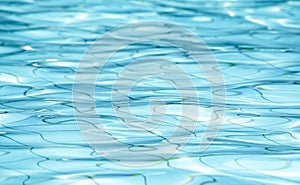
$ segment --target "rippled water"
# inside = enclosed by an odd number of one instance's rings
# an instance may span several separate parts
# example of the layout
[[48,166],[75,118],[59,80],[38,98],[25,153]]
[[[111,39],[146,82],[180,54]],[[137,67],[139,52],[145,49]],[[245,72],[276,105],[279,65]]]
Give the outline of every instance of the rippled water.
[[[144,184],[152,185],[179,184],[227,184],[245,185],[268,184],[300,184],[300,125],[299,112],[300,100],[299,96],[300,90],[299,66],[300,56],[299,46],[300,40],[300,2],[279,0],[227,1],[222,0],[206,1],[189,0],[184,2],[173,0],[158,1],[150,0],[146,2],[131,0],[108,1],[76,0],[70,1],[38,0],[0,1],[1,24],[0,29],[0,179],[1,184]],[[72,85],[77,65],[86,50],[95,39],[103,33],[123,24],[135,22],[141,20],[156,20],[173,22],[197,33],[210,47],[219,63],[226,83],[226,114],[221,128],[217,137],[207,151],[199,152],[197,139],[188,143],[180,156],[167,160],[157,165],[137,168],[120,166],[98,155],[83,139],[75,121],[72,104]],[[126,50],[115,57],[105,73],[103,83],[110,83],[112,79],[110,75],[127,61],[140,55],[173,55],[182,60],[182,56],[172,53],[172,48],[156,48],[152,45],[144,46],[139,45]],[[163,83],[158,81],[154,89],[140,88],[135,96],[139,98],[156,97],[165,97],[172,103],[178,100],[169,96]],[[97,106],[104,109],[104,119],[110,124],[117,124],[109,112],[105,112],[107,92],[100,84],[96,94],[98,99]],[[210,108],[205,86],[197,88],[202,97],[201,107],[204,112]],[[197,74],[192,63],[187,63],[186,69],[195,77],[201,79]],[[141,115],[145,114],[144,110],[148,110],[148,105],[140,104],[136,111]],[[199,129],[195,134],[200,136],[203,130]],[[169,124],[166,129],[173,128]]]

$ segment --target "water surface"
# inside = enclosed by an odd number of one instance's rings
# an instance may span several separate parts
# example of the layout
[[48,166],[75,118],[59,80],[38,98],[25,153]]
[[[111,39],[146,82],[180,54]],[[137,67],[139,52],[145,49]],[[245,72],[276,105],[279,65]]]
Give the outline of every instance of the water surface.
[[[271,0],[205,1],[188,0],[184,2],[171,0],[160,1],[150,0],[146,2],[134,0],[103,1],[81,0],[68,1],[42,0],[0,1],[1,24],[0,30],[0,183],[4,185],[9,184],[85,184],[141,184],[154,185],[165,184],[180,185],[218,184],[223,185],[300,184],[299,172],[300,168],[300,121],[299,117],[300,99],[299,49],[300,37],[300,1]],[[74,118],[72,103],[72,85],[76,68],[85,51],[95,39],[104,33],[120,25],[140,20],[151,20],[170,21],[193,31],[204,40],[213,52],[221,67],[227,90],[225,118],[218,136],[206,152],[199,152],[199,140],[190,141],[180,156],[167,160],[155,166],[135,168],[120,166],[99,156],[83,139]],[[174,56],[178,61],[187,59],[170,48],[158,49],[151,45],[139,46],[128,49],[116,55],[111,64],[104,73],[103,84],[96,87],[97,104],[104,113],[107,124],[118,124],[110,111],[105,109],[105,100],[109,96],[103,87],[112,80],[111,75],[129,60],[140,56],[163,55]],[[171,97],[164,83],[158,82],[151,88],[140,88],[134,96],[146,100],[150,97],[162,97],[171,102],[177,102],[176,98]],[[209,109],[209,94],[204,81],[197,88],[202,97],[201,107],[204,113]],[[198,72],[194,70],[194,63],[187,63],[186,68],[194,78],[201,79]],[[135,111],[140,115],[145,115],[149,105],[140,103]],[[205,127],[205,119],[195,134],[200,137]],[[177,120],[175,114],[168,119]],[[170,129],[173,125],[167,125],[165,129]]]

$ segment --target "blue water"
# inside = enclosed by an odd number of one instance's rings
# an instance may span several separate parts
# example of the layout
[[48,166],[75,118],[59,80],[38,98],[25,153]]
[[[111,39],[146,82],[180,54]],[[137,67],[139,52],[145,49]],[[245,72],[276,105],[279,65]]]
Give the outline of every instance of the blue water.
[[[300,184],[300,119],[299,115],[300,103],[300,64],[300,2],[296,0],[292,1],[276,0],[258,0],[248,1],[244,0],[182,1],[172,0],[156,1],[120,0],[114,1],[104,0],[100,1],[86,0],[60,1],[52,0],[8,0],[0,2],[0,128],[0,185],[31,184],[81,184],[85,185],[94,184],[108,185],[112,184],[183,185],[215,184],[224,185],[257,185],[261,184],[278,185]],[[217,137],[205,152],[199,152],[199,139],[188,143],[180,156],[167,159],[156,165],[140,167],[121,166],[99,155],[83,138],[75,121],[72,94],[72,87],[76,69],[87,48],[102,34],[118,26],[145,20],[157,20],[175,23],[196,33],[209,46],[220,66],[226,84],[226,113]],[[107,69],[101,83],[111,83],[111,74],[122,66],[122,61],[142,55],[169,55],[173,52],[172,48],[156,48],[152,46],[138,46],[130,48],[116,56],[113,63]],[[162,82],[157,81],[151,88],[137,89],[135,98],[145,98],[145,95],[167,98],[172,103],[178,100],[169,96]],[[96,94],[97,106],[105,112],[104,119],[109,124],[118,124],[110,113],[104,109],[105,101],[108,96],[107,89],[99,88]],[[210,108],[209,93],[200,85],[197,89],[202,96],[201,110],[205,113]],[[146,115],[150,105],[140,103],[135,111],[140,115]],[[191,62],[186,67],[191,75],[199,74],[194,69],[195,64]],[[201,137],[203,130],[198,129],[194,135]],[[179,59],[183,56],[171,54]],[[169,119],[178,117],[174,114]],[[169,124],[165,129],[172,129]],[[205,126],[205,118],[201,123]]]

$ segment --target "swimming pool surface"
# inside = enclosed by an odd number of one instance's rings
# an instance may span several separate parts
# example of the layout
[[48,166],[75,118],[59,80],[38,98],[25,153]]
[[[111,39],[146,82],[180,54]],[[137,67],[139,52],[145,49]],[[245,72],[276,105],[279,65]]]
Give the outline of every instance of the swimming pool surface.
[[[215,184],[222,185],[293,185],[300,184],[300,61],[300,1],[274,0],[214,0],[210,1],[198,0],[150,0],[146,1],[134,0],[77,0],[67,1],[45,0],[2,0],[0,4],[0,177],[0,185],[36,184],[40,185],[55,184],[90,185],[94,184],[107,185],[201,185]],[[170,22],[181,26],[195,33],[207,44],[220,66],[225,83],[226,90],[225,115],[217,136],[206,151],[199,152],[200,139],[206,127],[207,111],[212,108],[207,82],[195,68],[195,62],[186,62],[183,66],[193,80],[199,80],[196,86],[200,99],[199,107],[203,114],[198,127],[194,132],[195,138],[187,143],[178,156],[166,159],[155,165],[135,167],[119,165],[100,155],[84,140],[74,117],[73,94],[72,89],[77,67],[85,52],[94,41],[108,31],[121,25],[148,20]],[[171,47],[157,47],[151,44],[131,46],[115,55],[98,80],[95,96],[97,108],[100,116],[113,134],[121,138],[133,136],[135,131],[124,131],[124,127],[118,127],[118,120],[109,108],[111,104],[108,85],[113,82],[113,74],[123,68],[129,62],[142,56],[168,56],[178,63],[189,59]],[[178,100],[171,92],[168,85],[159,80],[147,79],[133,90],[131,111],[140,116],[149,115],[149,101],[152,97],[165,99],[170,108],[171,113],[166,116],[166,123],[174,123],[179,120],[175,104]],[[149,135],[135,139],[129,138],[132,147],[141,147],[145,143],[154,142]],[[160,129],[162,134],[166,134],[177,125],[167,124]]]

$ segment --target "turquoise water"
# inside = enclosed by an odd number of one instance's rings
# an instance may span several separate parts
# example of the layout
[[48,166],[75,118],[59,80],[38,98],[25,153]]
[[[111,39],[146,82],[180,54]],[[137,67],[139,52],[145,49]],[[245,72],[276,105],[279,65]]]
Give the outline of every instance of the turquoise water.
[[[145,2],[132,0],[126,1],[108,1],[76,0],[70,1],[38,0],[0,1],[1,24],[0,30],[0,184],[6,185],[27,184],[105,184],[189,185],[210,184],[233,185],[253,185],[264,184],[277,185],[300,184],[300,121],[299,117],[300,99],[300,77],[299,72],[300,50],[300,1],[271,0],[205,1],[188,0],[184,2],[167,0],[163,1],[150,0]],[[226,112],[223,123],[216,138],[205,152],[199,152],[199,140],[191,140],[181,151],[181,155],[166,159],[157,165],[136,167],[121,166],[101,156],[83,139],[74,117],[72,89],[76,69],[87,48],[102,34],[118,26],[144,20],[157,20],[175,23],[196,33],[211,49],[221,68],[226,87]],[[124,61],[141,56],[150,56],[165,55],[178,60],[188,60],[172,48],[158,48],[152,45],[130,47],[112,58],[113,62],[103,71],[104,75],[96,88],[96,99],[100,114],[108,124],[114,125],[118,123],[108,108],[109,89],[102,88],[108,83],[112,83],[111,74],[123,67]],[[157,81],[148,88],[147,84],[135,91],[134,97],[146,100],[150,97],[166,98],[171,103],[179,100],[171,96],[163,82]],[[211,107],[206,81],[204,80],[196,87],[201,97],[200,107],[204,114],[203,119],[199,122],[201,126],[194,133],[196,137],[201,136],[206,125],[205,114]],[[149,104],[139,103],[131,107],[139,115],[148,115]],[[185,68],[192,77],[202,79],[201,74],[194,70],[194,63],[188,62]],[[168,120],[176,120],[178,116],[174,110],[174,115],[168,115]],[[173,129],[174,125],[165,125],[165,130]],[[122,132],[122,130],[114,130],[114,134]]]

